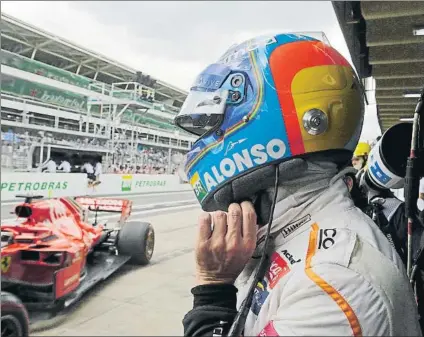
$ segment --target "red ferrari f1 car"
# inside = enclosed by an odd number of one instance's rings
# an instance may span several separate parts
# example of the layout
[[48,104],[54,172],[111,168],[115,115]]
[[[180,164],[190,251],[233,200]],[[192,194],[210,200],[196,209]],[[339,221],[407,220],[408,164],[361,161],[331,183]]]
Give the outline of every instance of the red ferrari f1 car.
[[[128,262],[143,265],[147,264],[152,257],[154,248],[154,230],[150,223],[127,221],[131,213],[132,201],[120,199],[81,197],[73,198],[59,198],[44,200],[39,196],[25,196],[25,201],[14,209],[19,221],[14,224],[1,224],[1,286],[2,292],[1,315],[2,337],[11,336],[24,336],[28,334],[28,312],[31,319],[46,319],[77,301],[84,293],[98,283],[107,278]],[[119,212],[121,216],[117,224],[112,227],[97,222],[97,212]],[[88,211],[95,211],[95,220],[90,225],[88,218]]]

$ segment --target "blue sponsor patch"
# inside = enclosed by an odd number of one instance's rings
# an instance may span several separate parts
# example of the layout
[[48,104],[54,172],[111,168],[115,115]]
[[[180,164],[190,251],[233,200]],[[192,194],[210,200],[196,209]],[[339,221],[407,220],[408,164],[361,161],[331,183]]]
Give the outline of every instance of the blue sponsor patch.
[[379,182],[384,185],[386,185],[393,179],[386,174],[385,174],[377,162],[374,162],[370,168],[374,178]]

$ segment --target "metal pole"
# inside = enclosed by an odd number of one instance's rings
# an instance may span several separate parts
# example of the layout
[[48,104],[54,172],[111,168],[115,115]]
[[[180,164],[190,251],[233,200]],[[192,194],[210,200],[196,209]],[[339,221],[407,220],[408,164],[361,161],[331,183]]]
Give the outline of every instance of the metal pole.
[[168,155],[167,170],[166,169],[167,174],[170,174],[171,172],[171,159],[172,151],[170,147],[168,149]]
[[412,271],[413,267],[412,244],[412,236],[414,231],[415,223],[417,220],[417,201],[419,193],[419,165],[418,161],[419,157],[420,141],[419,137],[420,119],[424,114],[424,88],[420,96],[414,115],[413,128],[412,132],[410,154],[407,161],[404,192],[405,190],[405,212],[408,220],[407,231],[407,273],[411,283],[414,283],[414,275]]
[[131,139],[131,157],[130,155],[131,161],[131,165],[133,165],[134,159],[134,135],[135,119],[135,114],[133,114],[132,122]]
[[110,114],[109,112],[109,115],[113,115],[111,117],[111,146],[112,160],[112,164],[114,164],[115,150],[115,144],[114,140],[115,136],[115,116],[117,108],[116,104],[114,104],[112,108],[112,113]]

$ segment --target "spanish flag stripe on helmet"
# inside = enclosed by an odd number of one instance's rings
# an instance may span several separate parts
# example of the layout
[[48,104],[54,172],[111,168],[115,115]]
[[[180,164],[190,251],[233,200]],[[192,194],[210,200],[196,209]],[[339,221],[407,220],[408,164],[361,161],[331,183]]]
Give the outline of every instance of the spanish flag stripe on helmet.
[[[291,151],[293,155],[305,154],[305,150],[299,124],[298,116],[291,91],[292,82],[298,72],[305,68],[326,65],[335,65],[350,66],[348,62],[338,53],[333,48],[327,48],[323,42],[318,41],[314,42],[308,41],[302,42],[290,43],[279,46],[272,52],[269,62],[282,112],[287,131]],[[290,64],[290,67],[281,68],[281,64]],[[311,44],[316,46],[311,54]]]

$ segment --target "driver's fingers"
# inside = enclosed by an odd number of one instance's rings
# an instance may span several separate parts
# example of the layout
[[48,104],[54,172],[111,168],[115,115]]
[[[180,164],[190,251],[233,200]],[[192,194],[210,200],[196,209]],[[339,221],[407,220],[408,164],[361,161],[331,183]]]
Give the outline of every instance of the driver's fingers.
[[211,236],[212,232],[211,225],[211,216],[208,212],[204,212],[200,215],[198,223],[199,224],[198,229],[198,241],[200,242],[204,242],[208,240]]
[[256,212],[253,205],[250,201],[245,201],[241,203],[241,207],[243,216],[242,231],[243,238],[245,242],[256,242],[257,230],[257,217]]
[[234,203],[230,205],[228,209],[227,224],[228,229],[227,230],[227,237],[236,238],[236,239],[240,237],[241,237],[241,232],[242,232],[241,228],[242,224],[242,210],[240,205],[236,203]]
[[221,211],[217,211],[213,213],[213,228],[212,239],[220,239],[224,237],[225,237],[227,230],[227,216],[225,212]]

